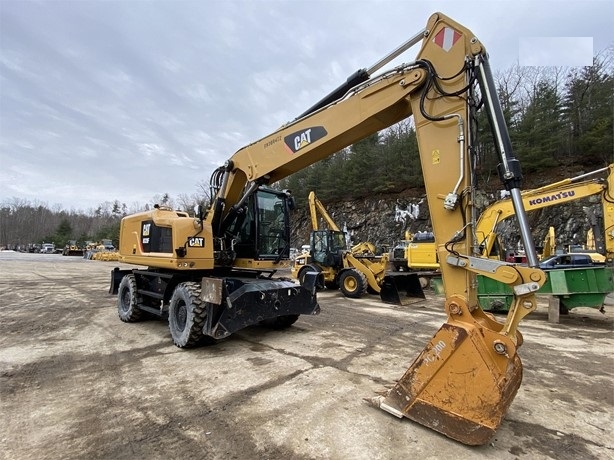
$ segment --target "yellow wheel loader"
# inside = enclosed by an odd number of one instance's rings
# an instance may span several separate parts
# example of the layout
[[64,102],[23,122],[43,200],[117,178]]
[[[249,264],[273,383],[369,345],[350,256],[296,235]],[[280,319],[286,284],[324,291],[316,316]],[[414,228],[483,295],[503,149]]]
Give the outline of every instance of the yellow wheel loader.
[[[291,270],[292,276],[302,283],[307,273],[316,272],[323,276],[325,286],[331,289],[338,289],[348,298],[359,298],[368,291],[379,295],[383,301],[400,305],[406,305],[416,300],[425,298],[420,282],[416,274],[387,273],[389,262],[389,254],[377,255],[375,246],[368,242],[359,242],[348,249],[348,235],[338,227],[324,206],[312,190],[308,198],[312,228],[309,253],[298,255],[295,259]],[[325,225],[320,225],[318,215],[320,215]]]
[[[398,417],[406,417],[465,444],[486,444],[500,425],[523,379],[518,350],[522,343],[518,322],[536,308],[535,292],[545,283],[545,273],[541,271],[521,198],[522,175],[519,161],[515,158],[489,64],[486,48],[473,32],[441,13],[434,13],[422,30],[371,66],[353,73],[347,81],[298,117],[277,130],[237,151],[210,179],[212,201],[193,216],[161,207],[122,218],[120,233],[120,261],[137,267],[112,271],[110,292],[117,294],[118,314],[123,322],[139,321],[147,312],[167,318],[173,343],[182,348],[227,336],[249,325],[260,324],[281,328],[291,326],[302,314],[318,314],[317,287],[322,281],[320,272],[307,272],[301,285],[276,275],[276,269],[288,266],[290,233],[289,214],[294,202],[288,193],[268,186],[374,133],[412,116],[417,133],[419,153],[445,293],[446,321],[387,395],[373,400],[373,404]],[[514,265],[481,256],[475,233],[476,156],[474,127],[481,107],[487,112],[499,159],[498,176],[512,197],[529,266]],[[477,300],[476,277],[480,274],[506,283],[514,293],[513,305],[502,323],[482,311]],[[421,44],[415,60],[390,69],[384,67],[410,47]]]

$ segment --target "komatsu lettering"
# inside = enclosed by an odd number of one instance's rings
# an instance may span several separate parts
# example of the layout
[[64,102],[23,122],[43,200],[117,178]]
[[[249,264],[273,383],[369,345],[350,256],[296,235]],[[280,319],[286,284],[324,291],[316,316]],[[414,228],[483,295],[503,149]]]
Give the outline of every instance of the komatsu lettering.
[[529,206],[532,206],[553,201],[557,201],[562,199],[569,198],[573,197],[575,195],[575,191],[571,190],[570,191],[566,191],[555,194],[533,199],[528,202]]

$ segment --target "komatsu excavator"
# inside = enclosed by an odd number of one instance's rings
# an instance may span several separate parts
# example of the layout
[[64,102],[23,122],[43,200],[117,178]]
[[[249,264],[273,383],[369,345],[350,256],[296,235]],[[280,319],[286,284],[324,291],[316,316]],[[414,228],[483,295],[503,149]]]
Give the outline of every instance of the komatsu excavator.
[[[605,167],[574,177],[561,180],[535,189],[523,191],[521,195],[525,211],[528,212],[574,201],[599,194],[603,218],[603,227],[591,222],[591,227],[596,234],[597,245],[596,251],[605,255],[611,263],[614,259],[614,163]],[[498,257],[503,257],[503,250],[499,242],[496,227],[504,220],[514,215],[515,211],[514,203],[509,197],[493,203],[484,210],[479,217],[476,226],[476,232],[483,256]],[[607,173],[605,178],[600,177],[603,173]]]
[[[541,271],[521,198],[521,167],[514,155],[485,48],[473,32],[441,13],[435,13],[417,34],[370,67],[355,72],[348,81],[290,123],[236,152],[211,178],[212,203],[194,218],[185,213],[161,208],[125,217],[120,225],[120,261],[146,267],[112,272],[111,293],[118,293],[118,312],[123,321],[137,321],[144,312],[167,316],[173,341],[180,347],[192,346],[204,338],[222,338],[246,326],[263,322],[282,328],[294,323],[300,314],[318,313],[316,290],[319,274],[311,272],[301,285],[273,275],[289,254],[289,211],[294,203],[288,193],[266,187],[364,138],[413,115],[429,206],[445,290],[447,320],[388,394],[371,402],[397,417],[406,417],[468,445],[486,444],[499,426],[522,381],[522,366],[518,351],[523,339],[517,327],[522,318],[536,309],[535,293],[545,281],[545,273]],[[475,159],[476,111],[482,104],[487,113],[499,158],[498,175],[510,193],[529,265],[517,266],[481,257],[475,230]],[[475,277],[480,274],[506,282],[514,291],[514,301],[503,323],[479,309]],[[388,70],[381,69],[393,59],[420,42],[420,49],[415,60]]]

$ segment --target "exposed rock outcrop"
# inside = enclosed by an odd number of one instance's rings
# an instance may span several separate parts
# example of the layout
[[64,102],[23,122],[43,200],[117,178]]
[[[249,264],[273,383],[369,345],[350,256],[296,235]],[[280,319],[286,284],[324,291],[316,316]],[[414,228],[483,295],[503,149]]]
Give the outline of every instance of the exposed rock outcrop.
[[[404,235],[407,230],[412,233],[432,230],[426,198],[424,194],[414,196],[381,196],[346,202],[323,203],[339,227],[348,231],[353,242],[368,241],[383,249],[394,246]],[[554,226],[558,246],[573,244],[584,244],[590,225],[584,207],[593,211],[602,223],[602,214],[599,196],[592,196],[569,203],[545,208],[528,213],[528,219],[536,246],[541,246],[550,226]],[[306,206],[295,211],[293,218],[293,233],[292,243],[295,248],[308,243],[311,229],[309,212]],[[497,228],[506,249],[515,251],[520,241],[520,234],[514,216],[499,224]],[[488,194],[481,193],[476,199],[478,208],[481,210],[497,199],[496,193]]]

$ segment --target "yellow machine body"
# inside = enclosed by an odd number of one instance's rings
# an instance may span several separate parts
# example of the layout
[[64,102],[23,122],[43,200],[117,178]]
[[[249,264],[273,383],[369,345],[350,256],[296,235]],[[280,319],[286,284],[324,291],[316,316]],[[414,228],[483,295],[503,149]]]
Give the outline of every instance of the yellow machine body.
[[[202,229],[195,225],[195,220],[186,213],[164,208],[154,208],[153,210],[135,214],[122,219],[120,230],[120,244],[119,248],[120,260],[125,263],[147,266],[155,265],[161,268],[170,268],[178,270],[203,269],[213,269],[214,263],[211,227],[204,225]],[[186,254],[181,256],[177,253],[177,248],[185,248]]]

